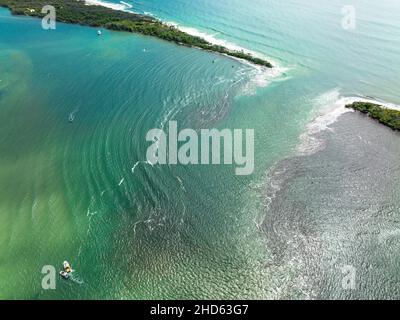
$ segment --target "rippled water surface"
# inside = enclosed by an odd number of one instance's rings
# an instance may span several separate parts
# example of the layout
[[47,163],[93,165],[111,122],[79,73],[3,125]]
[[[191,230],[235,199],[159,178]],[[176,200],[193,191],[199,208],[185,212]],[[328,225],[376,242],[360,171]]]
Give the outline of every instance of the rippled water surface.
[[[398,298],[399,196],[400,140],[397,134],[356,113],[344,113],[343,104],[359,95],[399,105],[398,86],[400,79],[400,42],[399,3],[389,0],[374,3],[364,0],[353,1],[357,16],[356,30],[342,29],[342,1],[210,1],[148,1],[132,2],[134,11],[150,14],[225,45],[246,48],[271,59],[278,68],[270,73],[219,55],[179,46],[149,37],[105,31],[100,38],[92,28],[60,24],[55,31],[42,31],[39,20],[12,17],[6,9],[0,10],[0,298],[134,298]],[[180,128],[253,128],[255,132],[255,173],[250,176],[234,176],[234,166],[151,166],[146,163],[146,132],[153,128],[166,128],[169,120],[177,120]],[[41,269],[45,264],[59,267],[66,258],[75,269],[73,281],[57,281],[57,290],[47,291],[41,289]],[[356,290],[342,290],[342,271],[347,265],[356,269]]]

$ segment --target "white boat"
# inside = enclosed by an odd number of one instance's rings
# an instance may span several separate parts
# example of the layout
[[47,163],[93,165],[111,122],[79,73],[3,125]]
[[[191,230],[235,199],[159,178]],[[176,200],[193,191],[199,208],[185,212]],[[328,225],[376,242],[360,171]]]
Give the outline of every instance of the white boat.
[[69,279],[73,270],[72,269],[68,261],[64,261],[63,264],[63,270],[59,272],[60,276],[65,279]]
[[64,261],[63,263],[63,267],[65,272],[69,273],[73,270],[72,269],[68,261]]
[[97,33],[99,36],[102,35],[102,31],[100,30],[98,30]]

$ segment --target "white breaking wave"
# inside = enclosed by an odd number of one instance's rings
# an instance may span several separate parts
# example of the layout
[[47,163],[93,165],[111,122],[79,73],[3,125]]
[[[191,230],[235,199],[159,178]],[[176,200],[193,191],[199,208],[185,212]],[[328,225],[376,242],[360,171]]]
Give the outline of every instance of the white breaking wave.
[[257,88],[265,87],[273,81],[280,79],[285,80],[290,79],[284,74],[290,69],[283,67],[278,66],[277,67],[275,63],[273,68],[268,68],[261,66],[256,65],[246,61],[242,60],[242,64],[243,63],[250,65],[253,69],[250,74],[250,80],[246,84],[243,91],[243,95],[252,95],[256,93]]
[[150,16],[155,17],[155,15],[153,13],[145,11],[143,11],[143,14]]
[[[272,81],[283,75],[289,69],[280,66],[269,58],[259,53],[242,47],[238,45],[216,37],[219,33],[209,34],[192,27],[181,26],[178,23],[169,21],[170,22],[164,22],[166,25],[175,27],[183,32],[193,36],[196,36],[205,40],[212,44],[222,46],[230,50],[246,53],[258,58],[269,61],[274,67],[272,68],[268,68],[254,64],[246,60],[229,56],[230,58],[238,60],[241,62],[254,68],[254,70],[250,76],[250,80],[246,85],[243,93],[246,95],[250,95],[254,94],[257,88],[267,86]],[[120,4],[112,3],[106,1],[96,0],[85,0],[86,5],[99,5],[116,10],[125,11],[132,8],[132,5],[120,0]],[[145,16],[146,15],[155,17],[154,13],[144,11]],[[130,10],[127,12],[134,12]]]
[[122,1],[121,0],[119,4],[105,1],[95,0],[85,0],[85,4],[88,5],[96,5],[106,7],[114,10],[125,11],[132,8],[132,5]]
[[134,6],[130,4],[123,1],[120,1],[120,3],[124,5],[128,8],[132,8]]
[[207,41],[212,44],[222,46],[230,50],[235,51],[243,52],[262,59],[268,59],[268,58],[256,52],[252,51],[230,42],[220,39],[217,38],[218,33],[213,34],[213,35],[200,31],[192,27],[185,27],[173,22],[169,22],[166,24],[174,26],[180,30],[186,33],[203,39]]
[[393,104],[360,96],[346,97],[341,97],[339,89],[335,89],[322,95],[313,101],[319,113],[306,127],[306,131],[300,137],[301,141],[297,148],[298,155],[310,155],[325,147],[325,141],[316,135],[319,133],[328,130],[333,130],[329,127],[336,122],[341,115],[350,112],[354,112],[354,110],[344,107],[347,105],[357,101],[375,103],[387,108],[400,110],[400,106]]
[[281,76],[290,69],[280,66],[269,58],[259,53],[242,47],[238,45],[216,37],[219,33],[212,34],[208,34],[191,27],[182,26],[174,22],[166,22],[167,25],[172,26],[190,35],[201,38],[214,45],[222,46],[230,50],[246,53],[254,57],[269,61],[273,66],[273,68],[267,68],[236,57],[228,56],[228,57],[239,61],[253,68],[253,70],[250,76],[250,81],[246,85],[243,93],[247,95],[252,95],[258,87],[265,87],[272,81]]

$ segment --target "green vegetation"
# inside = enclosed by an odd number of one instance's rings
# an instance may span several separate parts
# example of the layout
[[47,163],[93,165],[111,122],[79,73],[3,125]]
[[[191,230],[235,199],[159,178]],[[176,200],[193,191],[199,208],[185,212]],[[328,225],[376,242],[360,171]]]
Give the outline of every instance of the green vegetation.
[[372,118],[377,120],[381,123],[395,130],[400,130],[400,111],[386,108],[376,104],[365,102],[355,102],[346,106],[346,108],[351,108],[366,114]]
[[60,22],[107,28],[111,30],[133,32],[156,37],[179,44],[211,51],[246,60],[258,65],[273,68],[269,62],[251,55],[243,52],[230,50],[222,46],[214,45],[199,37],[193,36],[179,30],[173,26],[169,26],[156,19],[147,16],[121,11],[113,10],[102,6],[86,5],[84,0],[0,0],[0,6],[9,8],[14,15],[26,15],[40,18],[46,16],[41,11],[43,6],[48,5],[54,6],[56,10],[56,19]]

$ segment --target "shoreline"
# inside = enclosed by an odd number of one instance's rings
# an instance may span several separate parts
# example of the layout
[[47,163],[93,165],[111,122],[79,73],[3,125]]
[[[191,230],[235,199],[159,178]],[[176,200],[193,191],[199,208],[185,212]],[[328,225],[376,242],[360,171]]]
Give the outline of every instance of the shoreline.
[[360,96],[342,96],[339,89],[336,89],[326,92],[315,99],[314,115],[305,127],[305,131],[299,135],[300,142],[296,147],[296,154],[300,156],[308,156],[317,152],[325,147],[325,141],[319,137],[320,133],[331,129],[331,126],[339,120],[341,116],[347,113],[356,112],[357,110],[347,107],[348,106],[358,102],[361,103],[367,103],[380,106],[385,109],[396,110],[400,111],[400,106],[392,103],[382,101],[372,97]]
[[345,107],[362,113],[395,131],[400,131],[400,110],[391,109],[379,104],[368,102],[356,101],[345,106]]
[[205,50],[248,62],[265,68],[272,69],[273,65],[268,61],[262,58],[257,57],[249,52],[233,50],[221,45],[214,44],[196,35],[192,35],[175,26],[169,25],[151,16],[140,14],[125,10],[130,8],[124,4],[110,4],[110,6],[105,6],[101,1],[93,0],[86,1],[84,0],[42,0],[35,1],[21,0],[17,2],[12,0],[0,0],[0,6],[9,9],[13,15],[20,16],[29,16],[37,18],[42,18],[46,15],[40,12],[44,5],[53,5],[56,9],[56,20],[63,23],[76,24],[86,26],[103,28],[114,31],[122,31],[157,37],[157,38],[185,46]]
[[[123,1],[119,1],[119,4],[114,3],[106,1],[98,0],[83,0],[86,5],[96,5],[106,7],[114,10],[118,10],[126,12],[145,16],[150,17],[159,21],[163,24],[168,27],[172,27],[191,36],[196,37],[203,39],[212,45],[223,47],[230,51],[235,52],[242,52],[252,57],[267,61],[272,65],[274,69],[279,68],[275,62],[270,60],[270,58],[263,55],[259,53],[229,42],[223,39],[218,39],[214,37],[214,35],[206,33],[195,28],[196,27],[185,26],[173,21],[165,20],[161,19],[154,14],[145,11],[141,13],[133,11],[133,6]],[[231,56],[225,53],[221,53],[226,57],[254,66],[261,66],[248,60]]]
[[119,4],[115,3],[112,3],[99,0],[84,0],[86,6],[87,5],[92,5],[103,6],[107,8],[115,10],[126,11],[126,9],[131,9],[133,6],[130,5],[122,1],[121,0]]

